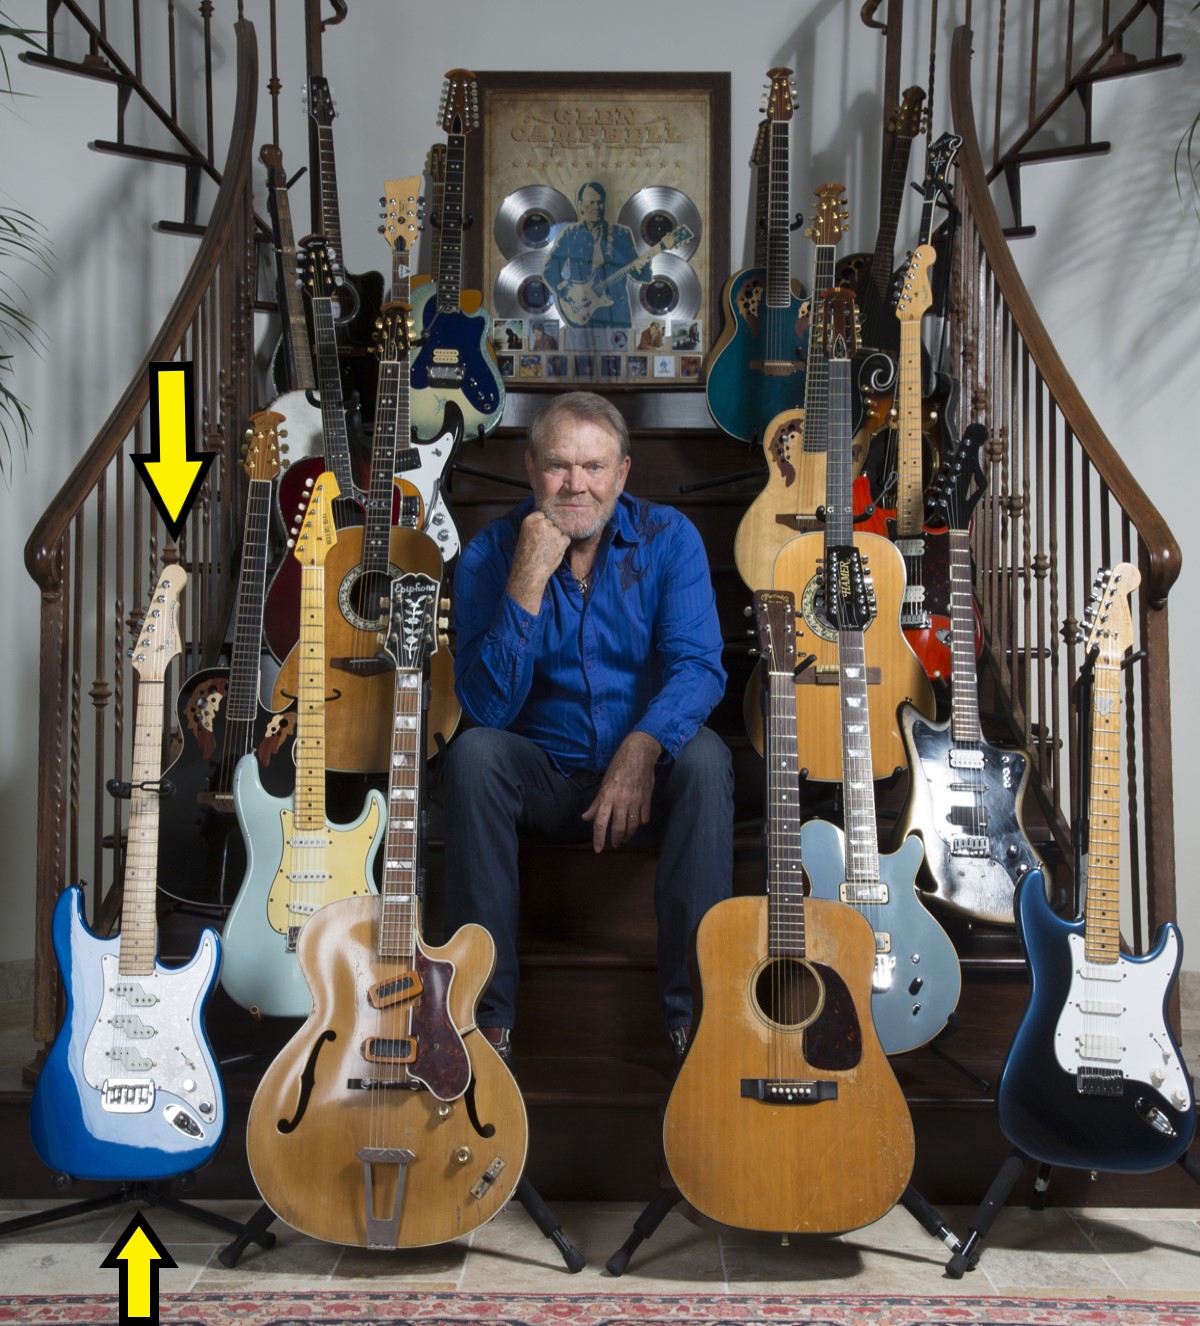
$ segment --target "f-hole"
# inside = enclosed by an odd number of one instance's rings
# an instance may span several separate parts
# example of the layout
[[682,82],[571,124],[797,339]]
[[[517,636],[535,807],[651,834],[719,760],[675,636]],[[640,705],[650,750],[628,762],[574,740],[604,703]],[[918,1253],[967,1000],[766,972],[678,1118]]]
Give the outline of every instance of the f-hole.
[[300,1077],[301,1091],[296,1113],[291,1120],[280,1119],[277,1124],[277,1128],[280,1133],[289,1134],[299,1125],[306,1111],[308,1102],[315,1085],[315,1065],[321,1049],[326,1042],[336,1040],[337,1035],[336,1031],[326,1030],[316,1039]]
[[772,958],[762,964],[753,979],[753,1000],[760,1016],[770,1024],[787,1029],[801,1030],[815,1020],[823,1007],[825,996],[824,985],[819,975],[807,961],[794,958]]
[[491,1138],[496,1132],[496,1125],[489,1123],[485,1124],[481,1122],[477,1109],[475,1094],[476,1079],[473,1073],[463,1097],[470,1122],[472,1126],[479,1136],[483,1138]]

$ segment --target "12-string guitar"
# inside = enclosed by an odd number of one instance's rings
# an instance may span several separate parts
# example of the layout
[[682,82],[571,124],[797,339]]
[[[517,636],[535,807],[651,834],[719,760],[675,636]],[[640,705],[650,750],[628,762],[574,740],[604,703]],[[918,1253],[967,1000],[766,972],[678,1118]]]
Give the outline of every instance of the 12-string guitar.
[[436,1244],[468,1233],[495,1216],[521,1181],[528,1131],[523,1102],[513,1077],[474,1023],[475,1006],[495,963],[491,936],[478,925],[463,926],[442,948],[430,948],[421,935],[419,879],[424,663],[435,646],[433,623],[439,583],[430,576],[406,574],[393,583],[384,653],[395,664],[387,838],[380,897],[348,899],[323,909],[304,927],[299,948],[299,963],[313,994],[313,1013],[268,1069],[253,1099],[247,1127],[247,1150],[255,1182],[272,1211],[304,1233],[330,1241],[379,1249]]
[[914,1135],[907,1105],[875,1032],[871,1009],[875,946],[870,928],[858,913],[839,902],[806,897],[803,892],[795,687],[796,645],[793,597],[789,592],[758,591],[754,597],[760,647],[767,664],[768,896],[731,898],[712,907],[701,920],[694,943],[700,1011],[689,1048],[669,1098],[664,1119],[664,1148],[671,1177],[686,1200],[708,1217],[739,1228],[794,1232],[828,1233],[860,1227],[881,1217],[894,1205],[907,1184],[914,1158]]

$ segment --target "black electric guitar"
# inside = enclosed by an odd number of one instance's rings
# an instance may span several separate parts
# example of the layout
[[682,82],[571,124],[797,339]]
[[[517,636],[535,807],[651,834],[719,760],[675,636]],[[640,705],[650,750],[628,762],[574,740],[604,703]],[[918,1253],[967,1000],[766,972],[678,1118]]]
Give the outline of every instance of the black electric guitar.
[[210,667],[193,674],[180,687],[177,704],[181,751],[163,775],[173,790],[159,802],[158,882],[161,892],[184,903],[225,908],[231,906],[245,873],[246,861],[242,837],[237,828],[233,798],[234,771],[240,758],[253,752],[262,784],[273,796],[288,796],[295,782],[293,751],[297,723],[294,702],[272,711],[260,702],[263,611],[274,482],[281,469],[280,438],[287,436],[282,413],[263,411],[251,416],[244,465],[249,481],[230,667]]
[[936,480],[930,507],[944,522],[948,558],[952,709],[949,720],[937,723],[907,704],[901,706],[899,720],[910,771],[909,793],[896,827],[896,843],[916,833],[925,846],[925,898],[969,917],[997,924],[1013,923],[1013,894],[1018,878],[1041,865],[1023,827],[1022,806],[1030,769],[1029,755],[1021,749],[1001,750],[984,739],[980,722],[975,649],[976,624],[969,525],[987,482],[978,456],[986,441],[986,429],[975,423],[955,442]]
[[905,1099],[880,1044],[871,1013],[875,946],[870,927],[855,910],[837,901],[806,897],[803,893],[795,690],[796,636],[792,593],[760,590],[753,595],[761,651],[767,664],[768,896],[736,897],[712,906],[698,925],[695,951],[697,983],[701,993],[691,1044],[670,1095],[664,1119],[664,1151],[673,1180],[687,1201],[711,1218],[739,1228],[830,1233],[859,1227],[880,1218],[895,1203],[908,1181],[914,1158],[913,1129]]
[[1152,951],[1138,958],[1120,951],[1121,700],[1125,684],[1121,663],[1134,638],[1128,598],[1141,579],[1135,566],[1125,563],[1100,576],[1084,626],[1085,645],[1095,660],[1090,720],[1091,754],[1084,916],[1068,922],[1051,911],[1039,869],[1025,875],[1016,888],[1016,925],[1031,971],[1030,999],[997,1086],[997,1116],[1004,1134],[1023,1153],[1045,1164],[1118,1172],[1148,1172],[1170,1165],[1189,1148],[1197,1125],[1193,1086],[1169,1020],[1168,1010],[1183,955],[1178,927],[1170,921],[1157,929]]

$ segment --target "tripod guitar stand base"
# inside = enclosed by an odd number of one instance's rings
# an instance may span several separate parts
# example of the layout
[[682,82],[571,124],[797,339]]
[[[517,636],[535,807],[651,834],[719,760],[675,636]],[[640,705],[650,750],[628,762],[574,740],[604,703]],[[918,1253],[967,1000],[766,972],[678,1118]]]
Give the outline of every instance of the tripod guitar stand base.
[[[528,1179],[524,1176],[517,1186],[514,1195],[546,1238],[550,1239],[558,1250],[569,1272],[576,1273],[584,1268],[586,1260],[562,1230],[562,1226]],[[230,1268],[236,1266],[247,1246],[252,1242],[263,1243],[264,1232],[277,1217],[265,1202],[243,1226],[226,1222],[238,1236],[218,1253],[218,1259],[223,1266]],[[268,1247],[274,1244],[274,1235],[264,1234],[271,1242]]]
[[[946,1272],[951,1278],[960,1279],[966,1271],[975,1269],[981,1254],[981,1244],[1031,1158],[1015,1147],[1000,1169],[976,1211],[966,1236],[947,1263]],[[1052,1165],[1040,1162],[1035,1185],[1028,1204],[1031,1210],[1044,1210]],[[1184,1152],[1176,1162],[1194,1182],[1200,1183],[1200,1161],[1190,1150]]]

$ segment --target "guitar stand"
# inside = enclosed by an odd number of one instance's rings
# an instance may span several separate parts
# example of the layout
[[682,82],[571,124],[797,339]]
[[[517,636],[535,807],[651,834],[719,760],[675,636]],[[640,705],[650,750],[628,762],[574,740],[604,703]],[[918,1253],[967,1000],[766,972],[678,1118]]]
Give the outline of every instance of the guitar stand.
[[[527,1177],[523,1177],[513,1194],[545,1237],[551,1240],[558,1249],[569,1272],[576,1273],[584,1268],[586,1260],[562,1230],[560,1223]],[[265,1232],[276,1217],[268,1205],[263,1203],[243,1226],[230,1221],[225,1223],[238,1236],[218,1253],[218,1259],[223,1266],[230,1268],[236,1266],[242,1254],[251,1242],[257,1242],[266,1247],[274,1246],[275,1236]]]
[[[966,1237],[956,1249],[945,1270],[950,1278],[961,1279],[965,1271],[974,1270],[981,1254],[980,1245],[1031,1158],[1015,1147],[1000,1169],[976,1211]],[[1052,1165],[1040,1162],[1033,1189],[1028,1203],[1029,1209],[1039,1211],[1044,1208]],[[1200,1161],[1189,1149],[1176,1162],[1193,1181],[1200,1184]]]
[[[87,1212],[117,1206],[131,1201],[164,1208],[185,1215],[226,1232],[240,1233],[244,1228],[232,1219],[172,1196],[145,1182],[133,1181],[121,1184],[111,1192],[102,1196],[70,1203],[58,1208],[51,1208],[0,1223],[0,1235],[36,1227]],[[265,1224],[250,1236],[265,1248],[274,1247],[275,1234],[265,1232]],[[65,1175],[55,1181],[65,1187],[74,1181]]]
[[[635,1222],[630,1236],[608,1260],[606,1270],[614,1276],[624,1275],[633,1252],[652,1235],[672,1208],[683,1199],[677,1189],[672,1186],[661,1189],[647,1205]],[[897,1201],[903,1206],[926,1231],[941,1241],[957,1255],[961,1245],[938,1211],[909,1183]]]

